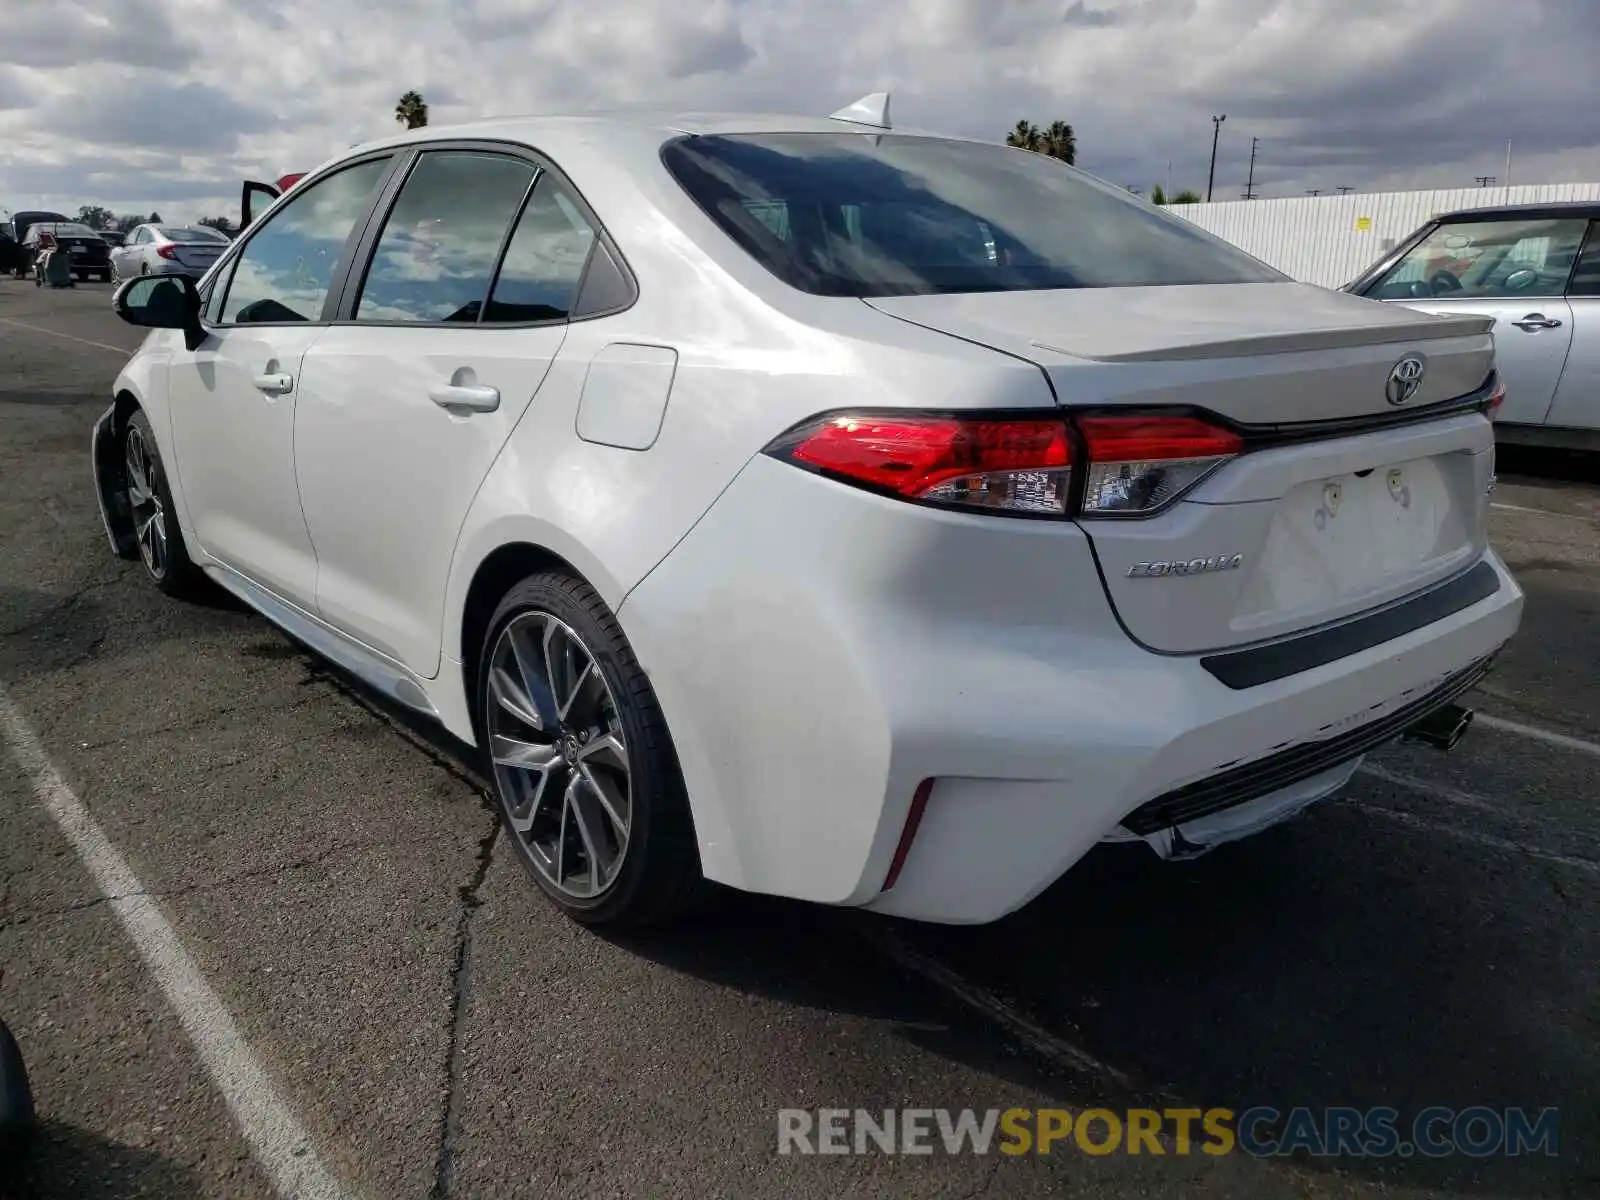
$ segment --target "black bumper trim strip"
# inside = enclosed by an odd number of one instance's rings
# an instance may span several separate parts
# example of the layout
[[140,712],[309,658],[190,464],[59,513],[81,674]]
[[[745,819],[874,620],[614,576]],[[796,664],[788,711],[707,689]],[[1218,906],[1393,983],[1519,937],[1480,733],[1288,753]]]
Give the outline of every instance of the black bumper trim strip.
[[1375,613],[1298,637],[1253,648],[1202,656],[1200,665],[1230,689],[1241,690],[1278,680],[1327,664],[1394,639],[1463,610],[1498,593],[1501,578],[1492,564],[1483,560],[1467,572],[1442,585]]
[[1138,807],[1120,822],[1135,835],[1144,836],[1255,800],[1346,763],[1398,737],[1417,722],[1460,697],[1476,685],[1490,669],[1495,655],[1486,656],[1448,678],[1427,694],[1375,720],[1321,741],[1301,744],[1166,793]]

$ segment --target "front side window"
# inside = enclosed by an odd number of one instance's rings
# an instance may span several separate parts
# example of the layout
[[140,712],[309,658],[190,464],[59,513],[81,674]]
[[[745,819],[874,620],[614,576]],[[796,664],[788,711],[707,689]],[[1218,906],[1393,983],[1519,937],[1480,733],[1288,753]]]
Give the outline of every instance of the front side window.
[[1540,219],[1494,220],[1448,223],[1437,226],[1366,292],[1375,299],[1506,299],[1561,296],[1588,225],[1583,219]]
[[339,259],[357,219],[361,217],[390,163],[386,158],[362,162],[321,180],[296,196],[253,233],[236,262],[221,314],[224,323],[276,323],[320,320]]
[[356,320],[414,322],[476,322],[480,317],[500,248],[537,171],[530,162],[504,155],[461,151],[424,153],[407,179],[386,221],[365,280],[355,314]]
[[552,174],[542,175],[512,235],[483,320],[495,322],[528,322],[565,320],[570,313],[597,234],[572,196]]
[[1185,221],[1043,155],[982,143],[937,138],[840,133],[684,137],[664,146],[661,159],[677,181],[722,229],[773,273],[802,290],[824,295],[875,296],[1065,288],[1283,282],[1287,277]]

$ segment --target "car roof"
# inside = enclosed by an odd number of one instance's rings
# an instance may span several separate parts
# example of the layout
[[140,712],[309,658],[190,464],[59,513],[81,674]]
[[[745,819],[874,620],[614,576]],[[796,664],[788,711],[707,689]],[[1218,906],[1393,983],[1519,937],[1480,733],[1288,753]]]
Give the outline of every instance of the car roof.
[[1441,214],[1434,219],[1438,222],[1463,222],[1514,219],[1528,219],[1572,217],[1600,219],[1600,200],[1567,201],[1532,204],[1494,206],[1458,210]]
[[[898,127],[886,129],[825,117],[775,113],[737,113],[643,107],[567,114],[497,116],[449,126],[429,126],[365,143],[351,151],[363,151],[452,138],[514,141],[536,145],[568,141],[592,144],[610,134],[655,135],[662,141],[681,135],[789,133],[884,133],[906,136],[949,138],[953,136],[925,130]],[[978,140],[958,137],[951,140]]]

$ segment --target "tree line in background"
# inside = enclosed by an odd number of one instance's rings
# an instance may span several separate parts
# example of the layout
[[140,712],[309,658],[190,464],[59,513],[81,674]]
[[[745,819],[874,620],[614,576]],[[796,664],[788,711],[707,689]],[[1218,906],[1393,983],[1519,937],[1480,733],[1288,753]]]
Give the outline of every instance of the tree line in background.
[[[1075,164],[1077,145],[1073,127],[1065,121],[1055,120],[1042,128],[1028,119],[1018,120],[1005,139],[1006,144],[1055,158],[1070,165]],[[1151,190],[1150,201],[1158,206],[1200,203],[1202,198],[1197,191],[1186,189],[1168,197],[1162,185],[1158,184]]]
[[[76,220],[92,229],[127,233],[141,224],[163,224],[159,212],[152,211],[149,215],[131,214],[117,214],[105,207],[96,205],[86,205],[79,208]],[[227,217],[209,216],[200,219],[197,224],[216,229],[226,234],[235,232],[234,225]]]

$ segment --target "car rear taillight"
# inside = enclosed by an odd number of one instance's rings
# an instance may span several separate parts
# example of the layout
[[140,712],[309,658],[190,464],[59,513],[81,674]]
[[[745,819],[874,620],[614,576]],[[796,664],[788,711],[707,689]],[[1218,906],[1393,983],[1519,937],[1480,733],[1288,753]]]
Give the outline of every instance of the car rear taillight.
[[156,247],[156,253],[161,257],[168,260],[177,260],[178,246],[171,244],[162,244]]
[[1486,414],[1491,421],[1495,419],[1500,408],[1506,399],[1507,392],[1504,380],[1498,378],[1486,404]]
[[1059,418],[1002,418],[882,413],[829,415],[795,429],[767,448],[767,452],[784,460],[851,483],[925,503],[1016,514],[1065,515],[1068,509],[1072,454],[1067,422]]
[[1150,415],[1139,416],[1095,415],[1076,418],[1089,457],[1081,514],[1085,518],[1145,517],[1159,512],[1243,449],[1240,435],[1195,417]]

